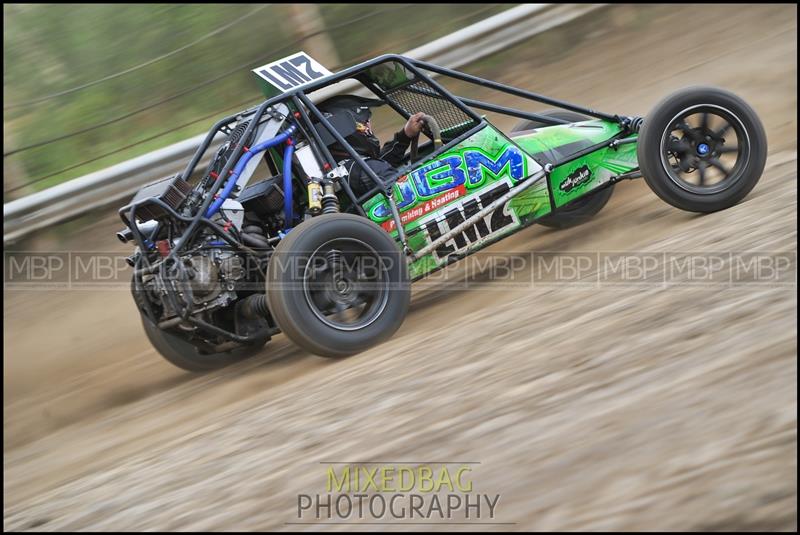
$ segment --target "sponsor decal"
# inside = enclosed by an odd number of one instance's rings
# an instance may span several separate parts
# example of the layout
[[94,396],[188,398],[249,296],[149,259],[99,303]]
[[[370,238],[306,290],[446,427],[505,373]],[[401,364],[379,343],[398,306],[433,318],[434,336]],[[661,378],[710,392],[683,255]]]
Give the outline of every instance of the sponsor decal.
[[[474,225],[467,228],[436,248],[432,253],[437,261],[442,261],[452,254],[459,253],[480,243],[496,236],[511,226],[517,226],[521,224],[507,202],[498,207],[481,219]],[[511,187],[510,181],[504,180],[483,191],[478,195],[474,195],[451,207],[440,216],[431,218],[420,225],[431,243],[452,230],[509,191]]]
[[[463,185],[457,187],[438,196],[401,213],[401,221],[404,226],[414,221],[436,209],[457,199],[466,195],[466,189]],[[380,224],[386,231],[391,232],[396,229],[395,221],[392,218]]]
[[559,189],[565,192],[569,192],[575,188],[588,182],[593,175],[587,165],[583,165],[568,175],[559,185]]
[[[402,218],[404,210],[412,212],[417,216],[409,215],[409,222],[442,205],[448,203],[485,184],[490,177],[496,179],[508,176],[514,183],[525,178],[527,172],[525,155],[514,145],[507,145],[498,155],[491,155],[478,148],[471,148],[439,157],[399,179],[395,185],[395,196]],[[386,202],[379,202],[369,212],[370,218],[376,221],[383,221],[391,217],[391,212]],[[448,197],[443,194],[457,192]],[[416,210],[422,206],[422,211]],[[426,209],[427,202],[431,203]]]

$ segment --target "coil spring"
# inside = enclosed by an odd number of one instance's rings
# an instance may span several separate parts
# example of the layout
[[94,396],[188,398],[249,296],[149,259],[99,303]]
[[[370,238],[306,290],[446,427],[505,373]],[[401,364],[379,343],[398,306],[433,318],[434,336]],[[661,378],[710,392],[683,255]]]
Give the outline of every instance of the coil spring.
[[332,249],[325,254],[325,258],[327,263],[326,267],[334,274],[334,278],[337,276],[341,276],[342,264],[342,253],[336,249]]
[[642,117],[632,117],[630,121],[629,127],[631,131],[631,132],[635,133],[639,132],[644,120]]
[[326,193],[323,197],[321,201],[322,207],[322,214],[338,213],[340,210],[338,199],[336,195],[332,193]]
[[250,121],[248,120],[240,123],[236,126],[229,136],[230,146],[233,147],[237,144],[242,136],[249,125]]

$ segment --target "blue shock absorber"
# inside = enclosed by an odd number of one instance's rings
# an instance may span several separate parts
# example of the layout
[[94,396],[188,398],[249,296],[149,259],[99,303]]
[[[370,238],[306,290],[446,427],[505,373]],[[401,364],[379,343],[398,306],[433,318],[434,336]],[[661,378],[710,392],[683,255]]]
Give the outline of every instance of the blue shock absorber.
[[[232,191],[236,183],[239,176],[251,158],[263,151],[280,144],[290,139],[290,136],[294,134],[296,127],[292,124],[286,131],[269,140],[263,142],[251,148],[243,154],[235,166],[222,191],[206,211],[205,217],[210,218],[216,213]],[[288,152],[290,161],[293,151],[293,145],[288,145],[284,155]],[[291,201],[291,188],[289,188],[288,196]],[[287,167],[284,160],[284,175]],[[289,164],[288,168],[291,173],[291,165]],[[288,182],[291,186],[291,175]],[[284,176],[284,187],[286,183],[286,179]],[[288,151],[291,146],[292,151]]]
[[283,178],[284,200],[284,231],[288,232],[293,227],[293,207],[292,176],[292,169],[291,165],[294,149],[294,145],[290,137],[284,150],[283,161]]

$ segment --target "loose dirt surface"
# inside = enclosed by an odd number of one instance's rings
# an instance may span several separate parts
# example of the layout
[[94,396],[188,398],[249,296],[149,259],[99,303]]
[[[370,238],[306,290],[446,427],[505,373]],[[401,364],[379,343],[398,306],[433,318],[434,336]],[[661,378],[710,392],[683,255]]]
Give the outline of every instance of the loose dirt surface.
[[[581,282],[543,281],[535,252],[550,251],[557,260],[611,252],[684,258],[692,253],[762,253],[797,258],[796,76],[797,6],[712,6],[613,6],[512,48],[513,67],[497,55],[463,70],[603,109],[643,115],[668,92],[689,84],[713,84],[738,92],[757,110],[767,130],[771,150],[762,180],[743,203],[727,211],[699,217],[665,205],[640,181],[619,184],[607,208],[590,224],[565,231],[531,227],[489,249],[499,265],[507,258],[513,274],[457,264],[436,279],[416,285],[411,311],[401,330],[387,343],[346,360],[330,361],[303,353],[279,335],[256,358],[204,377],[187,374],[162,361],[146,341],[130,296],[124,289],[8,290],[4,302],[4,526],[13,530],[148,530],[353,529],[359,526],[295,526],[297,494],[325,493],[326,461],[472,461],[475,491],[501,495],[491,529],[565,530],[668,529],[796,529],[797,469],[796,261],[779,281],[706,281],[657,272],[645,280],[606,281],[601,265],[584,272]],[[124,251],[112,235],[119,225],[105,212],[78,234],[78,222],[63,226],[58,235],[39,235],[17,248],[29,250]],[[489,99],[487,92],[456,89],[465,95]]]

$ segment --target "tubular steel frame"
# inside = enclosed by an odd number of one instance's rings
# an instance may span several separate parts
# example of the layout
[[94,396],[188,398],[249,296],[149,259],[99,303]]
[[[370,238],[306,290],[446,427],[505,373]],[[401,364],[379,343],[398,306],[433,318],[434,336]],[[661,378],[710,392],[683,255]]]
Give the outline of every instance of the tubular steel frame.
[[[342,147],[376,186],[357,198],[345,179],[338,182],[360,216],[366,216],[362,206],[364,201],[378,193],[383,194],[391,211],[401,245],[406,253],[410,253],[397,205],[392,194],[393,182],[385,182],[368,166],[353,148],[325,117],[309,98],[308,94],[346,79],[356,79],[406,119],[411,115],[394,103],[380,87],[364,76],[366,70],[378,65],[391,62],[398,63],[415,76],[414,80],[422,80],[437,92],[436,97],[445,99],[472,120],[476,124],[426,157],[430,158],[441,153],[483,128],[488,122],[470,108],[476,108],[553,125],[569,123],[560,119],[454,95],[422,71],[428,71],[443,76],[619,124],[623,129],[610,139],[551,163],[553,167],[566,163],[598,149],[629,141],[622,139],[632,133],[630,126],[633,118],[605,113],[581,106],[400,55],[387,54],[356,65],[314,82],[310,82],[271,98],[258,105],[219,120],[212,127],[179,177],[188,180],[218,133],[230,132],[233,124],[247,117],[250,121],[218,175],[225,178],[244,152],[245,144],[267,113],[272,114],[274,105],[292,103],[295,109],[293,115],[285,119],[310,140],[315,156],[325,171],[336,169],[337,164],[312,122],[313,117]],[[136,204],[123,207],[119,212],[122,221],[131,229],[135,243],[141,252],[136,261],[134,272],[134,284],[137,288],[144,274],[153,274],[161,267],[178,259],[178,254],[188,245],[199,228],[208,227],[234,248],[249,254],[256,254],[253,250],[234,239],[203,215],[226,180],[216,180],[206,194],[206,198],[193,217],[182,216],[157,199],[146,199]],[[138,206],[155,202],[177,221],[188,223],[188,227],[178,239],[167,257],[151,264],[147,257],[152,248],[147,246],[136,224],[135,213]],[[267,334],[259,332],[247,337],[226,331],[191,316],[192,312],[190,302],[186,309],[176,308],[180,317],[206,331],[240,343],[253,342]],[[166,284],[170,299],[177,305],[177,298],[171,285]],[[430,96],[431,94],[417,88],[408,87],[404,90]],[[158,232],[157,228],[148,238],[154,238]]]

